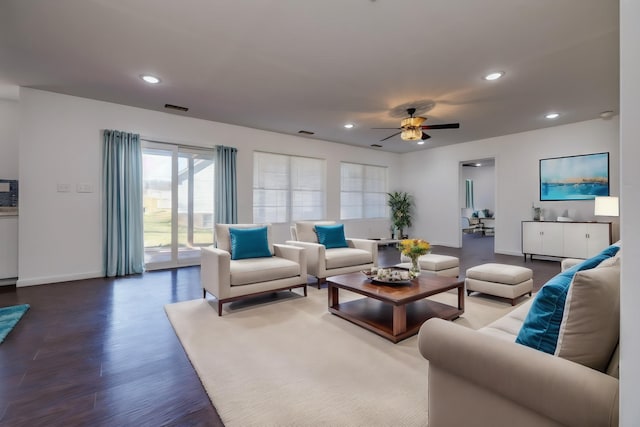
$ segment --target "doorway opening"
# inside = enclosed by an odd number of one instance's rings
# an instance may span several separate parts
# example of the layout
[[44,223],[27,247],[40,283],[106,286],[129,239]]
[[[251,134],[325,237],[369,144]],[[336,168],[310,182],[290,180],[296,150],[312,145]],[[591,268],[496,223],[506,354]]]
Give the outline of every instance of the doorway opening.
[[495,189],[496,185],[495,174],[495,158],[482,158],[460,162],[460,184],[459,188],[460,224],[459,243],[461,247],[469,245],[480,245],[485,248],[491,245],[491,254],[494,248],[493,242],[495,234],[497,217],[496,212]]

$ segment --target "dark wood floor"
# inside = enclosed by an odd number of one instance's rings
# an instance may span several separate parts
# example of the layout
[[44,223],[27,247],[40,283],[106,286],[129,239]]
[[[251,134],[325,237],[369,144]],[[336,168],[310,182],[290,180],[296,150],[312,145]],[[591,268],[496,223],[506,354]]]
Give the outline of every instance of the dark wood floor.
[[[180,344],[163,310],[164,304],[201,298],[198,266],[175,270],[149,272],[139,276],[116,279],[96,279],[4,290],[0,294],[0,307],[28,303],[32,307],[0,347],[0,426],[222,426],[221,422]],[[450,254],[460,257],[462,274],[468,267],[487,262],[500,262],[534,268],[535,289],[559,271],[559,262],[542,261],[524,262],[523,257],[493,255],[493,238],[466,236],[463,249],[435,247],[433,253]],[[399,252],[391,246],[380,250],[380,265],[399,262]]]

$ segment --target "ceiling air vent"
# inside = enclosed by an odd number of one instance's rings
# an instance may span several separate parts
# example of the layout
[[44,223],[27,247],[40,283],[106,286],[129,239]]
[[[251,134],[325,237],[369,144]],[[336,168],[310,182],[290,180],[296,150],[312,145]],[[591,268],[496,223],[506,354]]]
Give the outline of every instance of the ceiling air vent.
[[303,130],[299,130],[298,133],[301,134],[310,135],[314,135],[314,132]]
[[185,107],[169,104],[165,104],[164,108],[171,109],[185,112],[189,110],[187,107]]

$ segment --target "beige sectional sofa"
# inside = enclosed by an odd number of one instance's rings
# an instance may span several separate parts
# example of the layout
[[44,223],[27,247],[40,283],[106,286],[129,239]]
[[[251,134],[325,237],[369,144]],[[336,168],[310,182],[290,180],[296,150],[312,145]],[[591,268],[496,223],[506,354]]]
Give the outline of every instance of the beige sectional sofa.
[[[617,335],[590,338],[595,353],[606,351],[594,357],[578,353],[575,348],[562,349],[559,357],[516,343],[516,338],[534,301],[531,299],[507,315],[477,331],[439,319],[431,319],[422,326],[419,335],[419,350],[429,360],[428,401],[429,427],[468,426],[485,427],[513,426],[524,427],[559,426],[589,427],[588,426],[618,426],[618,396],[619,392]],[[592,296],[600,307],[587,307],[583,303],[565,315],[576,322],[575,316],[589,317],[591,313],[603,313],[603,321],[619,333],[619,265],[609,262],[605,267],[617,270],[617,282],[617,292]],[[577,273],[572,283],[616,271],[599,270],[595,269]],[[582,292],[594,293],[595,287],[584,286]],[[563,267],[569,267],[576,262],[566,262]],[[587,366],[600,364],[600,370]],[[571,337],[565,337],[565,341],[571,343]]]

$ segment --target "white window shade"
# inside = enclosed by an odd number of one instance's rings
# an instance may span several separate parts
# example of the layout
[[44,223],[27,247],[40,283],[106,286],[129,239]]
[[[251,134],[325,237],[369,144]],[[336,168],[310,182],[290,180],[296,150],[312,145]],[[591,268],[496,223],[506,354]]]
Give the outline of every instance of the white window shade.
[[387,216],[387,206],[386,202],[387,184],[387,168],[383,167],[350,163],[341,163],[341,219],[380,218]]
[[274,223],[281,223],[309,219],[321,219],[325,217],[324,161],[320,159],[259,152],[254,152],[253,214],[254,222],[259,223],[269,222]]

